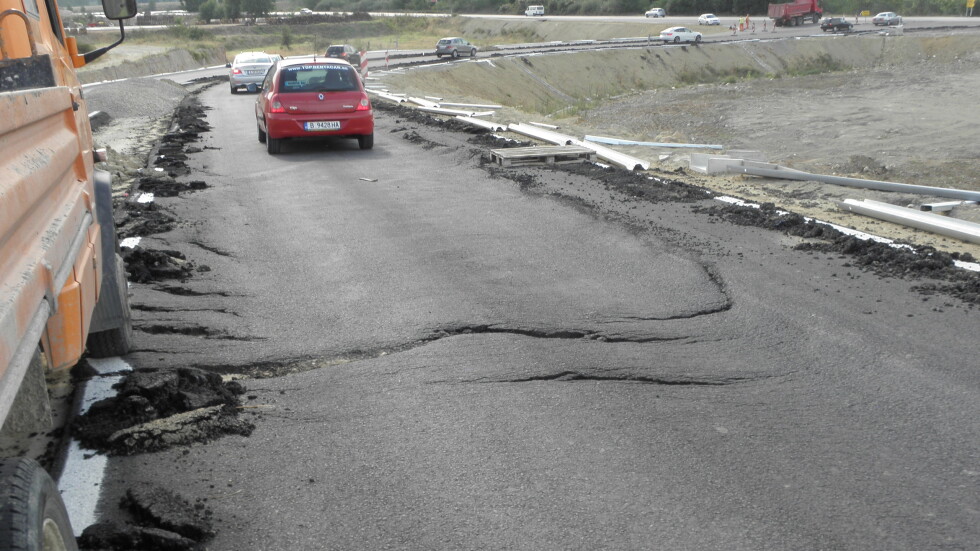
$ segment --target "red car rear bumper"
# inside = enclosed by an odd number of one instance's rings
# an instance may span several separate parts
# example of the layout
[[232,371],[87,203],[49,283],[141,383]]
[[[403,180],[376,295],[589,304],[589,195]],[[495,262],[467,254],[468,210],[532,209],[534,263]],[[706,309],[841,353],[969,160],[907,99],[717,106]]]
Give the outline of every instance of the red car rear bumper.
[[[372,134],[374,130],[374,124],[373,111],[356,111],[347,113],[313,114],[265,113],[265,125],[268,136],[274,139],[289,138],[312,138],[330,136],[355,136]],[[340,121],[340,128],[336,130],[327,130],[307,131],[304,127],[304,122],[314,122],[317,121]]]

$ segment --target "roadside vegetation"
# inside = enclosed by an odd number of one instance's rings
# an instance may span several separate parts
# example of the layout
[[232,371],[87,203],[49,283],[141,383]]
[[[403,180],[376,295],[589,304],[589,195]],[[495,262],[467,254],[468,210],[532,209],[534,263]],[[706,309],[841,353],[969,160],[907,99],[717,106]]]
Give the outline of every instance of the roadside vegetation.
[[[413,11],[420,12],[437,11],[455,13],[476,13],[523,14],[528,4],[544,4],[546,14],[557,15],[603,15],[641,14],[653,6],[665,8],[668,14],[683,15],[694,15],[707,12],[726,15],[765,14],[769,0],[541,0],[521,1],[491,0],[456,0],[433,3],[429,0],[299,0],[301,7],[324,11]],[[821,5],[827,13],[852,15],[864,10],[874,13],[882,11],[895,11],[905,15],[957,15],[963,13],[964,1],[958,0],[821,0]]]

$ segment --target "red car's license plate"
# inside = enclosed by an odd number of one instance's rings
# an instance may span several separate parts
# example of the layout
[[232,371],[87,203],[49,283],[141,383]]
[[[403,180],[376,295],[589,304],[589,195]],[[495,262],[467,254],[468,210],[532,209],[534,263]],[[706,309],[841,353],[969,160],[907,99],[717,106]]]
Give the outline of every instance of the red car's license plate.
[[315,131],[338,130],[340,129],[341,125],[339,121],[313,121],[304,123],[304,130],[309,131]]

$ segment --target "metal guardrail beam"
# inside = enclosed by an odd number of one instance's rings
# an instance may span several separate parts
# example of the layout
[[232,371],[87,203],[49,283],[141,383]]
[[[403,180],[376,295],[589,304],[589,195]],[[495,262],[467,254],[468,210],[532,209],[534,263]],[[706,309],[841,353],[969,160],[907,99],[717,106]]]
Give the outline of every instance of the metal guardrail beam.
[[477,112],[443,108],[439,107],[429,107],[421,106],[417,108],[420,111],[451,116],[468,116],[472,117],[479,116],[490,116],[495,113],[492,111]]
[[510,123],[507,129],[510,131],[557,145],[569,145],[575,138],[571,136],[563,134],[528,124],[520,123]]
[[650,162],[618,152],[607,147],[583,140],[572,140],[571,145],[577,145],[591,149],[602,159],[631,171],[649,169]]
[[583,138],[587,141],[612,145],[628,145],[673,148],[715,149],[720,151],[725,146],[714,144],[701,144],[679,143],[651,142],[628,140],[609,137],[587,135]]
[[885,191],[926,195],[971,201],[980,201],[980,191],[975,191],[950,188],[943,188],[855,178],[814,174],[768,163],[738,159],[711,159],[712,162],[718,162],[726,172],[802,181],[815,181],[844,186]]
[[974,243],[980,243],[980,224],[954,219],[944,216],[870,200],[857,201],[851,198],[837,204],[840,209],[908,226],[917,228]]
[[481,119],[467,116],[457,116],[456,119],[470,124],[484,128],[493,132],[502,131],[506,130],[506,124],[495,123]]

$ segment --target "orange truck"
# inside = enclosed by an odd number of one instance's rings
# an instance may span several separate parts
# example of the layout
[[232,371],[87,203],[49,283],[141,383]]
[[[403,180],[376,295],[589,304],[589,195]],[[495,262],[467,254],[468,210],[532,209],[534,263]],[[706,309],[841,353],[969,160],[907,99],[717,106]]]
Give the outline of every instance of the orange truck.
[[[132,332],[125,275],[113,226],[111,185],[108,173],[96,169],[95,163],[104,159],[104,152],[95,149],[82,89],[75,70],[100,56],[124,40],[122,20],[136,15],[136,0],[102,0],[106,18],[120,21],[120,37],[114,44],[80,55],[74,37],[66,36],[56,0],[0,0],[0,421],[5,438],[50,431],[51,411],[45,379],[46,370],[63,370],[75,365],[86,351],[93,356],[116,356],[128,352]],[[51,477],[31,458],[15,457],[0,459],[0,550],[77,549],[61,497]]]

